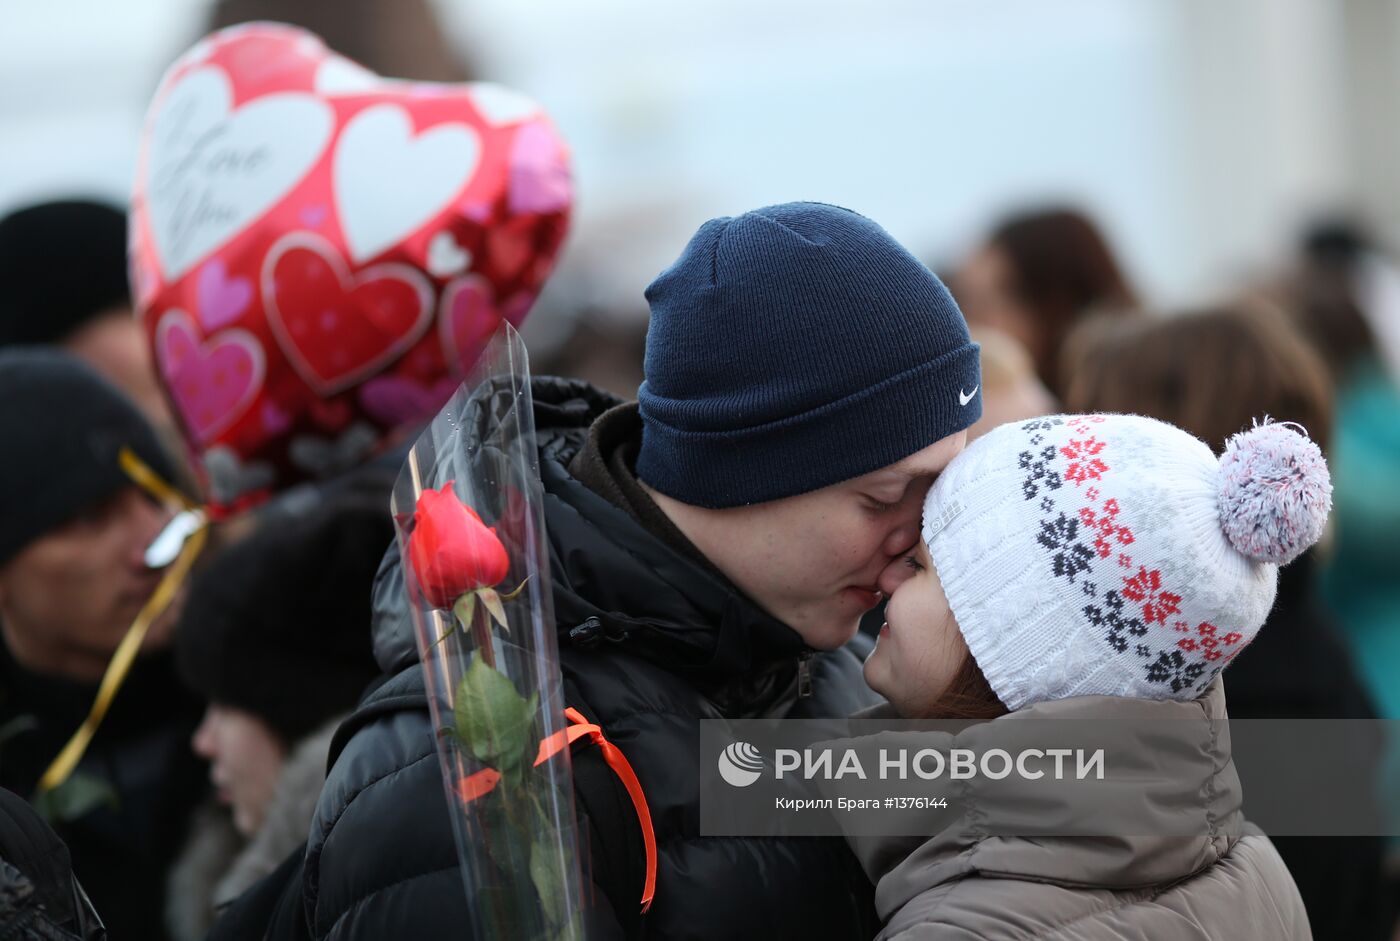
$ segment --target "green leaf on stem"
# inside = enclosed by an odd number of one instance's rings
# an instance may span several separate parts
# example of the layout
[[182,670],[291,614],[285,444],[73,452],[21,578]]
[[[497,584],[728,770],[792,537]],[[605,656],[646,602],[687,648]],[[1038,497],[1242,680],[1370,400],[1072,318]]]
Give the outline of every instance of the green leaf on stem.
[[553,852],[554,846],[548,841],[537,837],[531,847],[529,867],[530,877],[539,897],[543,911],[551,925],[558,925],[565,917],[567,900],[564,896],[563,878],[559,865],[560,861]]
[[470,666],[459,681],[454,709],[454,718],[458,737],[476,758],[504,773],[519,766],[531,749],[535,715],[538,704],[537,692],[527,699],[519,695],[510,679],[486,663],[479,652],[473,654]]

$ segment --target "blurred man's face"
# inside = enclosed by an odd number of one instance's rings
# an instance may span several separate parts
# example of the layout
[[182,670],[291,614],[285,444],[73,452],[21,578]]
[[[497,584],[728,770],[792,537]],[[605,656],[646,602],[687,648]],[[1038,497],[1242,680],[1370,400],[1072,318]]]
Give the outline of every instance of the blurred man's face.
[[705,556],[757,605],[798,632],[809,646],[821,650],[837,649],[855,636],[861,616],[880,602],[879,577],[892,560],[907,554],[918,538],[923,500],[936,475],[965,447],[965,431],[941,440],[890,467],[806,494],[745,507],[716,510],[693,507],[652,492],[658,504]]
[[[144,551],[172,516],[133,485],[33,542],[0,567],[0,622],[8,648],[20,663],[31,670],[83,680],[97,680],[126,631],[159,582],[161,573],[145,567]],[[166,646],[176,614],[174,604],[151,628],[145,642],[146,650]]]

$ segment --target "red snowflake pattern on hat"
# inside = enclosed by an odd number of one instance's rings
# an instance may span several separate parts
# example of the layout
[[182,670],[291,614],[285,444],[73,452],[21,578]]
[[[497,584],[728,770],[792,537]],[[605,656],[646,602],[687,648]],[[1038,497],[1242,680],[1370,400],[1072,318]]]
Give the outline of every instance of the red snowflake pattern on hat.
[[[1121,548],[1137,542],[1133,530],[1122,522],[1123,508],[1111,492],[1112,467],[1109,443],[1097,437],[1094,426],[1105,422],[1105,416],[1082,416],[1067,420],[1038,419],[1020,427],[1036,436],[1032,442],[1040,450],[1021,452],[1020,467],[1028,472],[1022,488],[1027,500],[1046,488],[1059,490],[1063,482],[1073,482],[1082,494],[1086,504],[1068,513],[1058,512],[1046,497],[1041,508],[1046,513],[1038,540],[1051,554],[1053,575],[1081,581],[1083,594],[1094,601],[1083,608],[1087,621],[1100,631],[1115,654],[1142,657],[1148,681],[1168,685],[1174,694],[1192,686],[1199,693],[1240,650],[1244,635],[1237,631],[1222,631],[1215,625],[1202,621],[1193,628],[1187,621],[1171,619],[1180,614],[1184,597],[1169,586],[1161,568],[1138,563]],[[1095,569],[1101,559],[1128,571],[1114,577],[1120,587],[1103,593]],[[1170,627],[1178,637],[1162,650],[1149,643],[1129,643],[1133,636],[1150,642],[1152,626]],[[1059,425],[1075,436],[1061,446],[1040,444]]]
[[1167,615],[1179,613],[1179,605],[1182,599],[1179,595],[1163,590],[1160,571],[1154,569],[1150,571],[1140,565],[1138,573],[1130,578],[1124,578],[1123,594],[1129,599],[1142,604],[1144,619],[1150,623],[1166,624]]
[[1106,445],[1094,437],[1089,437],[1085,440],[1072,440],[1065,446],[1059,447],[1059,453],[1071,461],[1064,474],[1065,478],[1078,485],[1088,480],[1099,480],[1109,468],[1097,455],[1103,451]]

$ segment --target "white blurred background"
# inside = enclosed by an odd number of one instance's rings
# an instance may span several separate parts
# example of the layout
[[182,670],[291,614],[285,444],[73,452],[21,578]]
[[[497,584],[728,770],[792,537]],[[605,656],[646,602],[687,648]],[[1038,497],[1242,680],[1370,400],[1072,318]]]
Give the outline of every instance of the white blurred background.
[[[575,227],[547,308],[567,311],[586,306],[623,319],[643,316],[642,288],[705,218],[799,197],[837,202],[871,215],[935,266],[954,264],[1006,210],[1055,201],[1080,204],[1101,222],[1147,299],[1162,306],[1197,302],[1288,252],[1304,223],[1322,211],[1352,211],[1383,237],[1400,234],[1400,5],[1396,0],[841,0],[709,0],[704,4],[629,0],[429,0],[422,17],[399,15],[413,3],[346,1],[337,17],[375,6],[405,37],[399,60],[422,63],[410,50],[442,40],[465,74],[518,86],[544,102],[574,147],[579,198]],[[123,198],[129,189],[142,113],[164,66],[208,29],[214,6],[204,0],[0,0],[0,213],[36,199],[77,193]]]

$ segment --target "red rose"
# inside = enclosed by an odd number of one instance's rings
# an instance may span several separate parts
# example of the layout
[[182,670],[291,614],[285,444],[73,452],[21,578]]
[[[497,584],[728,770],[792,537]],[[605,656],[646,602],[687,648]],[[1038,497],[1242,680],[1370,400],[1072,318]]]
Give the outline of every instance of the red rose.
[[415,508],[413,529],[408,541],[408,560],[422,595],[436,608],[451,608],[463,594],[496,585],[508,575],[510,563],[506,550],[492,529],[485,526],[476,512],[462,503],[455,494],[450,481],[439,490],[426,489],[419,497]]

